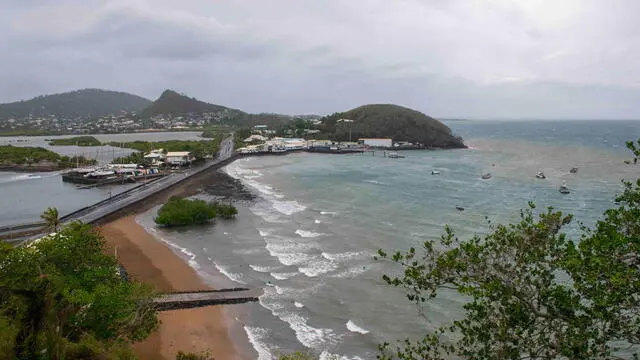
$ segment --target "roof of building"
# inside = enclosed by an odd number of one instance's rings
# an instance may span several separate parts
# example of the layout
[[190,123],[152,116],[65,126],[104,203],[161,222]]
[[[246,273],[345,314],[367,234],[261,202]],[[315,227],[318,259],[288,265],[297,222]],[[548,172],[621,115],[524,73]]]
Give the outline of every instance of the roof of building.
[[177,152],[169,152],[165,155],[168,157],[178,157],[189,156],[190,152],[186,151],[181,151]]

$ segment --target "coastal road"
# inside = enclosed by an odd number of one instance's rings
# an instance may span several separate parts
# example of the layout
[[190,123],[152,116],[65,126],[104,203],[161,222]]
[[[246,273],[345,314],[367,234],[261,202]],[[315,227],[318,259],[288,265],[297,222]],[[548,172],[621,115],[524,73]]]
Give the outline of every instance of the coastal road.
[[216,158],[200,167],[186,170],[181,173],[174,173],[158,180],[138,188],[122,197],[120,197],[111,202],[108,202],[92,208],[87,209],[87,213],[68,219],[68,222],[79,220],[85,223],[91,223],[103,218],[127,206],[142,200],[189,178],[229,159],[233,154],[233,137],[229,137],[222,141]]
[[[188,169],[182,172],[174,173],[162,178],[150,182],[137,187],[131,190],[117,195],[112,198],[88,207],[64,219],[63,224],[69,223],[75,221],[80,221],[86,223],[93,223],[128,206],[143,200],[155,194],[181,182],[193,176],[209,169],[231,158],[234,154],[234,148],[233,135],[223,140],[220,145],[219,150],[215,159],[205,162],[202,166]],[[43,235],[41,234],[24,239],[23,244],[27,243],[39,238]]]

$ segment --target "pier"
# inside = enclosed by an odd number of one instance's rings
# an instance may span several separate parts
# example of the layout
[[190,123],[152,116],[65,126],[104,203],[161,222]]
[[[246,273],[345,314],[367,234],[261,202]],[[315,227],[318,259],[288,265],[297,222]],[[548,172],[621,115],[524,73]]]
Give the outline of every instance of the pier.
[[154,300],[157,311],[162,311],[193,308],[200,307],[217,305],[236,304],[259,301],[258,297],[262,294],[261,289],[236,288],[231,289],[209,290],[191,292],[176,292],[161,295]]

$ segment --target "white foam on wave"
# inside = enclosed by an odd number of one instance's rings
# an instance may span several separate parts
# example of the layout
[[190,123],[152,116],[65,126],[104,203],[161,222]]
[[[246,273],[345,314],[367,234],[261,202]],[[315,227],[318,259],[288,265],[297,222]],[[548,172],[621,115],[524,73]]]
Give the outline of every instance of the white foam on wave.
[[271,272],[281,268],[281,266],[265,266],[253,265],[249,265],[252,270],[263,273]]
[[322,222],[318,219],[315,219],[314,222],[315,224],[319,224]]
[[276,210],[282,214],[289,216],[301,211],[303,211],[307,208],[296,201],[285,201],[273,200],[272,203],[272,207]]
[[339,214],[337,212],[325,211],[321,211],[320,214],[323,215],[335,215]]
[[301,303],[296,301],[295,303],[294,301],[294,306],[297,308],[302,308],[305,306]]
[[316,277],[323,274],[336,270],[338,268],[338,264],[332,261],[320,258],[314,258],[314,259],[299,267],[299,272],[303,273],[308,277]]
[[309,254],[303,253],[276,253],[270,251],[270,254],[278,259],[279,262],[286,266],[298,265],[304,263],[308,262],[314,258],[314,256]]
[[369,255],[368,253],[364,252],[354,252],[334,253],[330,253],[322,252],[321,256],[328,260],[337,261],[343,261],[352,259],[357,258],[363,258]]
[[358,267],[353,267],[345,271],[341,272],[337,274],[331,275],[332,278],[355,278],[367,271],[367,268],[364,266],[356,266]]
[[387,183],[375,180],[364,180],[364,182],[370,183],[378,185],[390,185]]
[[271,272],[270,275],[276,279],[279,280],[286,280],[291,278],[297,275],[298,274],[297,272],[289,273],[279,273]]
[[317,233],[310,231],[298,229],[294,233],[304,238],[313,238],[325,235],[326,234],[321,233]]
[[363,334],[367,334],[370,332],[369,331],[357,325],[351,320],[349,320],[346,324],[347,329],[352,332]]
[[291,329],[294,331],[299,342],[305,346],[311,348],[325,348],[336,344],[340,341],[341,336],[335,333],[332,329],[322,328],[315,328],[309,325],[306,318],[296,313],[287,313],[280,316],[280,319],[288,323]]
[[269,349],[264,340],[268,333],[267,329],[256,327],[244,326],[245,333],[246,333],[249,341],[258,354],[257,360],[272,360],[273,357]]
[[260,236],[263,237],[270,235],[272,231],[271,229],[257,229]]
[[255,215],[260,217],[267,222],[272,223],[280,223],[284,222],[280,220],[280,215],[276,214],[261,207],[257,206],[252,206],[251,208],[250,206],[250,211]]
[[241,275],[243,274],[237,274],[229,272],[228,270],[223,267],[219,266],[217,263],[213,262],[214,265],[217,270],[224,275],[229,279],[237,283],[242,284],[246,284],[245,282],[240,279],[244,276]]
[[357,356],[353,357],[348,357],[343,355],[333,354],[325,350],[320,354],[319,359],[320,360],[365,360],[362,358]]
[[177,250],[188,258],[187,262],[189,266],[198,271],[200,268],[200,264],[196,260],[196,255],[192,252],[187,249],[167,240],[158,234],[155,228],[147,228],[140,222],[136,218],[136,222],[156,238],[166,244],[171,248]]

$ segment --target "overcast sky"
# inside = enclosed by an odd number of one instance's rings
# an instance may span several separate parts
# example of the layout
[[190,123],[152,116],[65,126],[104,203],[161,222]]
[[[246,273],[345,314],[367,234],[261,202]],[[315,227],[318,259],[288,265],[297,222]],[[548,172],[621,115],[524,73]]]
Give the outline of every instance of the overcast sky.
[[309,113],[325,114],[369,103],[394,103],[415,108],[435,117],[512,118],[640,118],[640,0],[167,0],[0,0],[0,102],[19,100],[38,95],[91,87],[125,91],[154,99],[167,87],[206,101],[254,112]]

